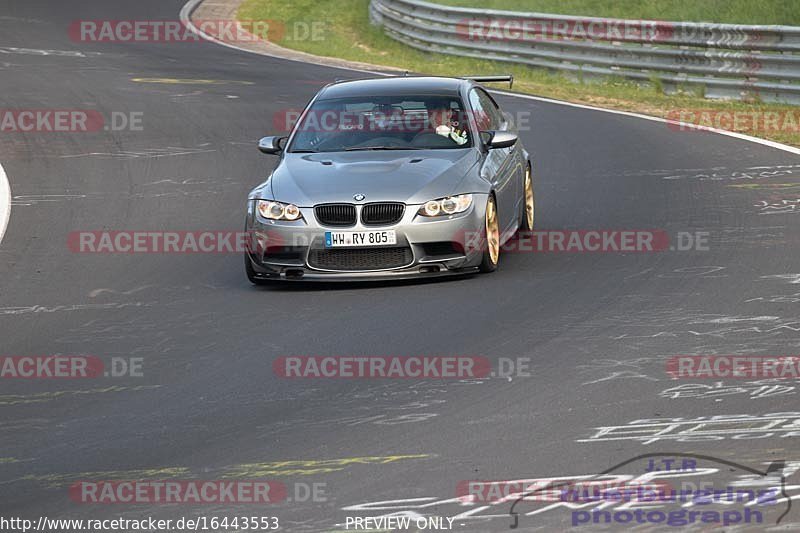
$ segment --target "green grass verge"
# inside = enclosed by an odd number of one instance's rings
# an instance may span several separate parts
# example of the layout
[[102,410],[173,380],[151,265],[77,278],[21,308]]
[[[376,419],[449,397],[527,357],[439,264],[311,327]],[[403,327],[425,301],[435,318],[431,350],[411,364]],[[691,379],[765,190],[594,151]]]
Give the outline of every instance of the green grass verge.
[[532,12],[555,13],[572,15],[671,21],[715,22],[723,23],[800,25],[800,2],[796,0],[428,0],[436,3],[459,6]]
[[[795,117],[800,116],[800,108],[786,105],[717,101],[703,99],[691,88],[677,95],[663,95],[657,85],[639,85],[628,80],[611,78],[601,81],[582,82],[562,75],[528,67],[419,51],[397,42],[384,35],[381,29],[370,25],[368,14],[368,0],[291,0],[245,0],[238,12],[239,20],[275,20],[283,22],[288,29],[276,42],[282,46],[318,55],[402,68],[413,72],[449,76],[482,73],[513,73],[517,81],[514,88],[518,91],[562,100],[665,117],[686,110],[701,110],[793,113]],[[800,147],[800,132],[797,127],[767,128],[753,127],[743,121],[736,127],[729,128],[736,131]],[[315,39],[293,39],[296,33],[290,30],[298,23],[300,28],[315,23],[322,26]],[[796,2],[800,6],[800,0],[788,0]],[[497,0],[510,2],[515,0]]]

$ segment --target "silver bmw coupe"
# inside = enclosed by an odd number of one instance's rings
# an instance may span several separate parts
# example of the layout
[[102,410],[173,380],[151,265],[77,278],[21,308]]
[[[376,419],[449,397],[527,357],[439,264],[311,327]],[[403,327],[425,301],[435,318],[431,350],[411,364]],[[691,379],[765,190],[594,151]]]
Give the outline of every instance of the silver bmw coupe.
[[518,231],[534,229],[534,194],[530,157],[520,141],[512,119],[478,83],[514,80],[509,77],[393,77],[332,83],[321,90],[299,116],[289,136],[265,137],[258,142],[261,152],[281,157],[270,177],[251,191],[247,204],[246,229],[250,240],[244,266],[249,280],[257,285],[273,280],[355,280],[392,279],[494,271],[498,266],[502,245]]

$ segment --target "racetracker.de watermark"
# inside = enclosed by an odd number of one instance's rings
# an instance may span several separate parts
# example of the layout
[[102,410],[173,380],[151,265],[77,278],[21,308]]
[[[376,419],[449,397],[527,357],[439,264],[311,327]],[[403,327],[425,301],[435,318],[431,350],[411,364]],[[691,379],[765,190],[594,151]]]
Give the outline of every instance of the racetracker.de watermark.
[[552,41],[575,40],[601,40],[643,42],[654,42],[666,40],[674,35],[675,28],[671,23],[647,20],[579,19],[552,20],[533,18],[495,18],[491,19],[465,18],[456,23],[456,33],[461,40],[476,41]]
[[[194,43],[203,42],[204,38],[190,27],[179,20],[74,20],[67,29],[71,41],[82,43],[101,42],[136,43]],[[191,22],[200,32],[220,41],[231,43],[252,43],[262,41],[322,41],[326,39],[327,22],[322,20],[304,20],[288,22],[274,19],[242,20],[212,19],[196,19]]]
[[[710,232],[677,232],[673,239],[670,233],[665,230],[536,230],[534,231],[521,231],[501,246],[501,250],[505,253],[645,253],[673,251],[709,251]],[[484,232],[475,231],[464,231],[455,237],[454,241],[461,243],[467,252],[484,251],[488,248]]]
[[456,497],[465,502],[472,503],[513,501],[521,498],[527,501],[546,502],[573,502],[598,501],[606,497],[613,501],[655,501],[659,493],[665,493],[673,488],[667,483],[660,480],[637,483],[631,483],[621,480],[612,480],[533,479],[529,480],[497,481],[475,480],[463,480],[457,484]]
[[143,357],[122,357],[116,356],[109,359],[108,366],[101,357],[85,355],[41,355],[37,356],[0,356],[0,379],[92,379],[104,377],[143,377]]
[[[641,43],[663,43],[684,45],[692,42],[698,44],[731,39],[730,31],[720,28],[718,24],[710,23],[677,24],[667,21],[578,17],[562,17],[558,19],[531,16],[498,18],[472,17],[461,19],[456,24],[456,35],[463,40],[481,42],[530,42],[593,41]],[[735,38],[738,47],[746,50],[750,43],[763,46],[780,42],[784,38],[779,32],[750,30],[736,33]],[[748,57],[748,61],[758,61],[757,58]]]
[[199,504],[203,505],[222,504],[274,504],[286,501],[288,492],[286,484],[280,481],[262,480],[137,480],[133,481],[103,480],[101,481],[77,481],[68,488],[69,496],[72,501],[82,504]]
[[479,356],[283,356],[273,360],[273,371],[276,376],[283,378],[336,378],[409,379],[471,379],[497,377],[509,379],[516,377],[531,377],[530,358],[525,357],[513,358],[503,357],[497,358],[497,368],[493,370],[490,358]]
[[106,116],[98,110],[78,109],[6,109],[0,109],[0,133],[87,133],[105,131],[144,131],[144,112],[112,111]]
[[[305,112],[301,109],[287,109],[276,111],[273,115],[273,131],[288,133],[292,132],[302,118],[302,126],[299,131],[319,133],[364,132],[420,133],[443,124],[449,124],[457,127],[463,124],[475,123],[480,129],[491,129],[491,117],[484,112],[441,110],[431,111],[424,109],[403,109],[396,107],[389,111],[374,109],[359,111],[350,111],[327,109],[322,110],[312,109]],[[532,115],[530,111],[521,110],[511,113],[504,113],[506,120],[521,132],[532,130]]]
[[260,249],[266,250],[268,246],[266,240],[271,237],[253,232],[232,231],[76,231],[69,233],[67,240],[68,247],[72,253],[97,254],[166,254],[235,253],[254,252]]
[[688,109],[676,109],[668,112],[666,125],[672,130],[679,132],[698,132],[714,130],[745,131],[763,133],[800,133],[800,110],[793,109],[776,111],[744,110]]
[[278,376],[284,378],[399,378],[414,379],[421,378],[444,379],[466,379],[488,377],[491,372],[491,364],[488,358],[475,356],[286,356],[275,359],[273,363],[273,372]]
[[669,358],[666,364],[666,372],[674,378],[707,378],[714,379],[737,378],[745,379],[756,378],[800,379],[800,355],[766,356],[726,355],[682,355]]

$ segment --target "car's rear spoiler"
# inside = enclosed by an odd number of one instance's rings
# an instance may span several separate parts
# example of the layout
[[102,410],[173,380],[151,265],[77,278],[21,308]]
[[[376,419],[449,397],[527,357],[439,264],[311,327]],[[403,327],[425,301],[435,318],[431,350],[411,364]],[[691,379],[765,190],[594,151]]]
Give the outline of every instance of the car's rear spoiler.
[[510,88],[513,88],[514,79],[514,75],[501,75],[497,76],[460,76],[461,79],[471,80],[479,83],[483,83],[500,82],[509,83]]

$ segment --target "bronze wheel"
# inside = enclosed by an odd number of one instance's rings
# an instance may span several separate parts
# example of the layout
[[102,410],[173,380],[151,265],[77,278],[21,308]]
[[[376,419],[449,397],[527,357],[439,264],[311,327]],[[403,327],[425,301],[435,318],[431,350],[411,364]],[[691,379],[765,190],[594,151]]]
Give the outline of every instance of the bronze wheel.
[[525,201],[524,225],[523,229],[528,230],[534,230],[535,200],[531,173],[531,169],[529,166],[526,171],[524,185],[524,203]]
[[533,231],[534,216],[536,208],[536,201],[533,194],[533,176],[531,176],[531,167],[529,166],[525,169],[524,198],[524,208],[519,228],[524,231]]
[[498,216],[496,204],[494,197],[490,195],[487,201],[485,217],[486,247],[483,254],[483,259],[480,268],[481,272],[491,272],[496,270],[499,261],[500,249],[500,237]]

